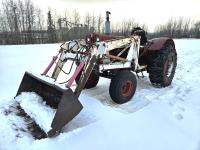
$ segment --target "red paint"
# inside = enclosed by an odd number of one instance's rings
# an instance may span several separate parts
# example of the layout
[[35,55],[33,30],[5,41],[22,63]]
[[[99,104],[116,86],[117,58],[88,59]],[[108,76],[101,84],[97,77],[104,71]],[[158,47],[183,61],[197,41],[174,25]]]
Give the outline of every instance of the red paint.
[[133,89],[133,83],[129,80],[123,85],[122,90],[122,95],[125,97],[131,96],[129,95],[132,93]]
[[[86,42],[87,43],[91,44],[97,42],[98,42],[97,39],[99,39],[99,41],[104,41],[109,40],[115,39],[124,38],[123,36],[118,36],[103,34],[92,33],[88,35],[87,34],[85,38]],[[88,40],[89,38],[89,42]]]
[[71,78],[70,78],[68,82],[65,86],[68,88],[70,88],[72,84],[82,69],[84,67],[85,63],[86,62],[80,62],[80,64],[79,64]]
[[169,40],[173,42],[174,43],[172,39],[167,37],[159,37],[161,38],[156,38],[152,39],[149,41],[151,44],[148,48],[148,50],[160,50],[166,42],[167,41]]
[[41,75],[46,75],[55,62],[57,59],[59,55],[62,51],[63,50],[59,50],[58,54],[55,56],[53,56],[53,58],[50,63]]

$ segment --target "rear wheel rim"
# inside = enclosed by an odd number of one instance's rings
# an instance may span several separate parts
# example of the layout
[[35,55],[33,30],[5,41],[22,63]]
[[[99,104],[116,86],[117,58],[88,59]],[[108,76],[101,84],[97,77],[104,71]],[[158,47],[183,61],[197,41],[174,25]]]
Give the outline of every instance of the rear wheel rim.
[[168,82],[170,77],[172,74],[174,66],[174,60],[173,53],[171,53],[168,57],[164,65],[164,71],[165,81],[167,81]]
[[121,92],[124,97],[126,97],[130,96],[133,90],[133,83],[129,80],[127,81],[123,84]]

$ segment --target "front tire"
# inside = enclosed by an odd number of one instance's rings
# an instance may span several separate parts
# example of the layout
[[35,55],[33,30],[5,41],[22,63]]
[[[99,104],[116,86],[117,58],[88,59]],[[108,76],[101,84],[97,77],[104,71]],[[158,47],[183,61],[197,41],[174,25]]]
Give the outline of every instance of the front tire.
[[[96,87],[96,84],[97,86],[99,79],[99,75],[95,72],[97,71],[93,70],[92,71],[86,83],[84,88],[86,89],[90,89],[91,88]],[[78,75],[76,79],[75,80],[76,84],[80,83],[79,82],[79,81],[82,71],[78,74]]]
[[109,92],[112,99],[112,100],[118,104],[122,104],[128,102],[133,96],[136,90],[137,84],[137,80],[135,75],[131,72],[127,70],[125,70],[117,73],[116,76],[111,79],[110,87],[109,88]]

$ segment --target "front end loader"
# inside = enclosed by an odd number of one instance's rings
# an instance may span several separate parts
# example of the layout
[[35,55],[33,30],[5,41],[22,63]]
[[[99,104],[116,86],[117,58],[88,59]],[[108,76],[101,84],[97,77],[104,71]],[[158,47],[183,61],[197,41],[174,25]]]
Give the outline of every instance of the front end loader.
[[[46,104],[53,108],[53,109],[57,109],[53,120],[51,126],[51,130],[46,133],[40,129],[30,129],[34,132],[37,130],[38,134],[32,133],[36,139],[51,137],[57,134],[62,128],[64,126],[70,121],[81,111],[83,107],[78,98],[81,92],[84,87],[89,76],[95,65],[97,59],[97,55],[94,51],[98,49],[93,45],[83,45],[84,41],[71,41],[63,44],[60,49],[57,55],[53,57],[52,61],[50,63],[41,75],[36,75],[30,72],[25,72],[24,76],[22,80],[16,95],[17,96],[24,92],[33,92],[37,94],[42,97]],[[64,87],[55,82],[50,81],[48,75],[49,71],[56,62],[56,65],[52,74],[51,79],[57,80],[58,76],[63,69],[62,68],[67,61],[72,61],[70,72],[74,64],[78,64],[75,71],[71,77],[67,82]],[[79,83],[76,87],[74,91],[70,88],[72,84],[77,77],[81,73],[82,73],[80,77]],[[18,103],[18,107],[20,111],[24,111],[23,110]],[[68,57],[65,53],[69,53],[73,56]],[[40,128],[35,121],[35,127]],[[27,118],[27,114],[23,116]]]
[[[56,109],[55,115],[51,125],[51,129],[46,134],[39,126],[35,121],[33,126],[39,129],[31,129],[33,133],[31,134],[37,139],[49,137],[52,137],[61,131],[62,128],[77,115],[81,111],[83,107],[78,98],[81,92],[85,88],[91,88],[97,84],[95,76],[99,77],[100,74],[104,74],[105,71],[109,71],[111,75],[115,75],[113,71],[122,70],[130,68],[134,70],[139,67],[138,64],[137,53],[139,48],[139,44],[140,40],[138,36],[133,37],[124,38],[102,41],[95,43],[88,43],[84,40],[74,41],[70,41],[62,44],[58,53],[53,59],[41,75],[36,75],[30,72],[25,72],[24,76],[17,92],[16,97],[24,92],[33,92],[41,96],[45,103],[54,109]],[[56,82],[60,72],[64,72],[68,75],[72,70],[73,65],[77,67],[70,78],[65,84],[65,86]],[[120,57],[120,55],[117,56],[107,53],[111,50],[120,48],[124,51],[128,51],[127,58]],[[136,81],[135,76],[133,82],[129,82],[132,87],[133,91],[124,89],[126,96],[128,93],[129,99],[134,93],[136,85],[135,83]],[[69,61],[73,63],[68,64],[68,68],[70,68],[70,72],[66,73],[63,69],[63,65]],[[19,102],[17,107],[19,111],[23,111],[22,116],[32,118],[26,114],[26,113],[20,105]],[[74,80],[77,84],[76,88],[72,90],[71,87]],[[124,100],[117,103],[123,103],[128,100],[125,98]],[[49,74],[53,66],[54,66],[53,73]],[[50,82],[49,78],[55,80]],[[109,59],[113,62],[107,62]],[[104,62],[102,65],[100,61]]]

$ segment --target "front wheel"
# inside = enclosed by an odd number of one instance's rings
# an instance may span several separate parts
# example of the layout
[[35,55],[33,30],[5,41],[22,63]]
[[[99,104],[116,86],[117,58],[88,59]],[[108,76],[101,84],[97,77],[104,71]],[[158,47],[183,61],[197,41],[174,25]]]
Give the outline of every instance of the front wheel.
[[[94,71],[96,70],[92,70],[92,71],[86,83],[84,88],[87,89],[89,89],[95,87],[98,83],[99,79],[99,75]],[[75,80],[76,84],[78,84],[81,76],[82,71],[81,71]]]
[[112,100],[118,104],[122,104],[129,101],[133,96],[136,90],[137,82],[136,76],[131,72],[127,70],[125,70],[117,73],[116,76],[111,79],[110,87],[109,88],[109,92],[112,99]]

